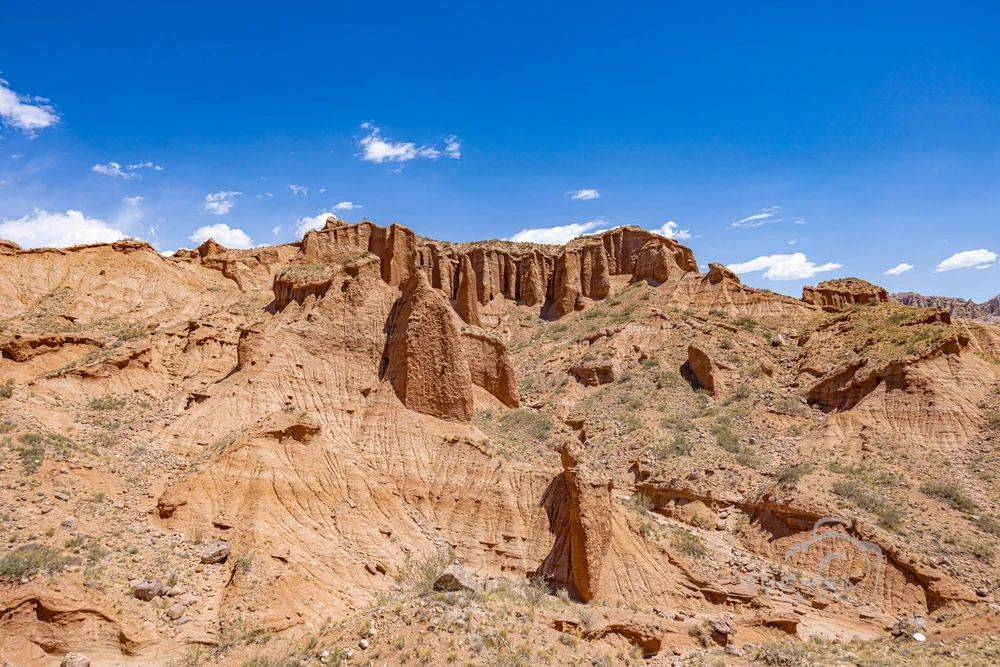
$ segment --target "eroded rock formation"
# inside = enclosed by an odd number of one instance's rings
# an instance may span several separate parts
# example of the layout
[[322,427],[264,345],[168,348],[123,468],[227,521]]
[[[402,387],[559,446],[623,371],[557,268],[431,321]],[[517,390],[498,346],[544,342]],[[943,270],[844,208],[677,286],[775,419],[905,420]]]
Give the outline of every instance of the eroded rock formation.
[[822,307],[824,310],[832,312],[846,309],[855,305],[871,305],[879,303],[887,303],[889,300],[887,291],[881,287],[857,278],[844,278],[821,282],[815,287],[807,286],[803,288],[803,301]]

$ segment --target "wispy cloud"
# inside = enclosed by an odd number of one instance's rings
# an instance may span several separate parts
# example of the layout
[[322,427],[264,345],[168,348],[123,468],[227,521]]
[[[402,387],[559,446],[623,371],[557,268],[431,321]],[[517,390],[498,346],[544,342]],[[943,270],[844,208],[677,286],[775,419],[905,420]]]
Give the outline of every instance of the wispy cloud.
[[901,274],[914,268],[912,264],[905,262],[901,262],[895,266],[885,271],[884,275],[896,276]]
[[235,205],[235,198],[243,193],[236,191],[219,191],[205,196],[203,203],[203,208],[208,212],[218,215],[226,215]]
[[445,145],[443,149],[432,146],[417,146],[415,142],[399,141],[392,141],[384,138],[380,128],[369,122],[361,124],[362,129],[367,130],[367,134],[359,140],[358,144],[360,149],[359,157],[363,160],[379,164],[386,162],[397,162],[404,163],[413,159],[422,158],[435,160],[443,155],[451,159],[461,159],[461,144],[458,138],[450,134],[445,140]]
[[44,129],[57,124],[60,120],[54,109],[45,98],[21,95],[10,89],[7,81],[0,77],[0,119],[4,126],[16,129],[30,137],[34,137],[38,130]]
[[555,244],[563,244],[579,236],[589,233],[595,233],[606,223],[602,218],[581,223],[574,223],[566,225],[543,228],[530,228],[522,230],[510,237],[509,241]]
[[52,213],[36,208],[32,213],[16,219],[3,219],[0,223],[0,238],[10,239],[23,247],[66,247],[74,245],[112,242],[125,238],[125,233],[102,220],[88,217],[78,210],[68,210],[62,213]]
[[688,229],[681,229],[675,221],[672,220],[667,222],[660,227],[652,230],[656,233],[671,239],[685,240],[691,238],[691,235]]
[[363,206],[357,203],[350,201],[341,201],[334,206],[335,210],[351,210],[363,208]]
[[92,166],[91,171],[98,174],[111,177],[126,179],[140,179],[141,175],[140,171],[146,169],[157,171],[162,171],[163,167],[150,161],[123,165],[115,161],[96,164]]
[[253,246],[253,242],[250,236],[245,233],[242,229],[229,227],[226,223],[218,223],[201,227],[196,230],[190,235],[189,240],[194,243],[199,245],[210,238],[222,245],[231,248],[245,249]]
[[570,198],[573,200],[593,200],[600,197],[600,193],[597,189],[586,188],[570,192]]
[[136,225],[145,218],[146,212],[142,204],[145,199],[141,196],[131,196],[122,198],[121,203],[121,207],[113,220],[113,224],[117,227],[121,227],[127,229]]
[[288,187],[292,191],[293,195],[307,195],[309,191],[309,187],[293,184],[289,184]]
[[444,154],[451,159],[460,159],[462,154],[461,151],[461,142],[456,136],[451,135],[445,138],[445,143]]
[[940,262],[936,267],[935,272],[941,272],[965,268],[987,269],[997,261],[997,253],[986,249],[975,249],[956,253]]
[[755,213],[731,223],[730,227],[735,228],[753,228],[761,226],[769,222],[779,222],[780,218],[775,217],[779,211],[780,207],[775,206],[762,209]]
[[729,264],[728,268],[736,273],[745,273],[759,271],[764,271],[763,278],[779,281],[805,279],[814,277],[818,273],[841,268],[842,264],[830,262],[818,265],[811,261],[802,253],[764,255],[742,263]]

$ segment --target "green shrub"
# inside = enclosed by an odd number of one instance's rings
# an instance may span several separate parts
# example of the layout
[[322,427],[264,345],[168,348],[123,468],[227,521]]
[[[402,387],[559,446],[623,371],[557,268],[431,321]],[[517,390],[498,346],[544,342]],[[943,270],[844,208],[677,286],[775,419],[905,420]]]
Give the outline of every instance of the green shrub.
[[116,398],[112,395],[108,395],[103,397],[91,399],[89,403],[90,408],[95,410],[106,411],[118,409],[125,406],[128,401],[124,398]]
[[739,453],[742,449],[737,436],[733,434],[728,424],[724,422],[720,421],[713,426],[712,431],[716,439],[717,444],[723,449],[734,454]]
[[524,408],[519,408],[506,413],[499,420],[502,428],[509,430],[516,430],[526,434],[539,441],[545,441],[549,436],[554,426],[551,416],[546,413]]
[[671,540],[671,545],[678,551],[688,556],[698,559],[705,557],[707,555],[707,551],[701,538],[695,533],[679,528],[674,530]]
[[0,398],[5,399],[12,397],[14,390],[14,383],[13,379],[7,379],[6,381],[0,384]]
[[794,485],[804,476],[810,473],[813,469],[812,464],[806,463],[801,463],[785,467],[779,471],[777,477],[780,484]]
[[891,530],[896,530],[900,525],[903,515],[902,511],[896,507],[888,504],[864,488],[855,481],[847,480],[842,480],[834,483],[830,488],[833,493],[850,501],[857,506],[876,515],[879,519],[880,525]]
[[30,577],[39,572],[54,573],[62,570],[66,563],[61,553],[49,547],[33,544],[29,544],[8,552],[0,558],[0,580],[14,582],[23,577]]
[[975,503],[967,496],[962,488],[957,482],[951,481],[930,481],[921,485],[920,490],[926,494],[935,497],[944,501],[953,508],[966,513],[973,513],[976,509]]

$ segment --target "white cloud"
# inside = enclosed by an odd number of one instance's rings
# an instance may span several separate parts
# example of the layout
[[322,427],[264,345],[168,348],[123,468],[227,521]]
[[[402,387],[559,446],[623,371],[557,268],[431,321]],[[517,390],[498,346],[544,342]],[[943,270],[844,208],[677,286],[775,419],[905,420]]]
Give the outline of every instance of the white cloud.
[[651,230],[656,233],[671,239],[676,239],[683,240],[690,239],[691,235],[688,229],[681,229],[676,222],[671,220],[666,222],[665,224],[658,228]]
[[142,196],[123,197],[121,208],[114,218],[113,224],[127,229],[132,226],[140,222],[145,216],[145,211],[142,205],[144,200]]
[[731,264],[727,267],[736,273],[744,273],[764,270],[763,278],[779,281],[784,280],[795,280],[811,278],[818,273],[841,268],[841,264],[832,262],[818,265],[807,259],[806,255],[801,253],[761,256],[746,262]]
[[232,209],[235,204],[235,197],[242,195],[242,192],[232,191],[221,191],[206,195],[203,204],[203,208],[209,212],[218,215],[225,215]]
[[38,130],[50,127],[59,122],[59,117],[45,98],[20,95],[9,88],[6,80],[0,78],[0,121],[6,126],[17,129],[29,136],[34,136]]
[[554,244],[562,244],[587,233],[595,233],[600,226],[606,224],[604,220],[599,219],[581,223],[573,223],[568,225],[556,226],[545,228],[530,228],[521,230],[508,239],[509,241]]
[[17,219],[3,219],[0,223],[0,237],[14,241],[23,247],[64,247],[83,244],[107,243],[127,238],[121,230],[112,227],[102,220],[86,217],[81,211],[69,210],[63,213],[51,213],[36,208],[32,213]]
[[299,236],[303,236],[307,231],[321,229],[325,224],[328,217],[337,217],[333,212],[322,212],[314,216],[309,216],[301,218],[296,221],[296,230]]
[[890,275],[892,276],[899,275],[914,268],[912,264],[905,262],[901,262],[895,266],[885,271],[883,275]]
[[141,178],[140,170],[149,169],[156,171],[162,171],[163,167],[150,161],[130,164],[124,166],[114,160],[107,163],[101,163],[93,165],[91,169],[92,172],[106,176],[127,179],[132,179]]
[[992,265],[997,259],[997,253],[985,249],[977,249],[957,253],[952,255],[939,263],[934,271],[941,272],[964,268],[968,268],[973,267],[979,269],[985,269]]
[[302,186],[294,184],[287,185],[294,195],[307,195],[309,190],[308,186]]
[[445,138],[445,145],[444,152],[446,156],[452,159],[461,159],[461,143],[457,137],[453,135],[451,135]]
[[[731,223],[730,227],[735,228],[752,228],[761,226],[769,222],[778,222],[781,220],[774,217],[780,209],[779,207],[768,207],[761,210],[754,214],[745,217]],[[797,224],[803,224],[806,221],[802,220],[802,223],[797,222]]]
[[196,230],[190,235],[189,240],[198,245],[211,238],[221,245],[231,248],[245,249],[253,246],[253,241],[244,231],[238,228],[232,228],[223,223],[218,223],[201,227]]
[[360,204],[350,201],[342,201],[333,206],[337,210],[351,210],[363,208]]
[[600,193],[598,190],[586,188],[571,192],[570,195],[572,200],[592,200],[600,197]]
[[459,159],[461,155],[461,144],[457,137],[451,135],[445,139],[445,146],[444,150],[431,146],[423,146],[419,147],[413,142],[394,142],[383,138],[380,128],[367,122],[360,125],[369,132],[358,143],[361,150],[359,155],[363,160],[376,163],[391,162],[406,162],[417,158],[438,159],[443,154],[452,159]]
[[280,225],[272,227],[271,231],[273,236],[277,236],[281,233],[282,227]]
[[272,198],[274,195],[270,192],[266,192],[261,194],[256,195],[256,199]]

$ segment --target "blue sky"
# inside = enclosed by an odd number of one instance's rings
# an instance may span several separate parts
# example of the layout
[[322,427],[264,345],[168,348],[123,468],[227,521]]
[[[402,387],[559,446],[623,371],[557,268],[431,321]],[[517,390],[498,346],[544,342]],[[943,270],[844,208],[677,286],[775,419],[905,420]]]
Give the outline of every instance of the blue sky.
[[[348,220],[398,221],[427,236],[457,241],[492,238],[551,238],[629,223],[686,236],[703,269],[710,260],[735,265],[749,284],[798,295],[802,285],[849,274],[890,288],[984,299],[1000,293],[1000,42],[993,33],[1000,20],[997,3],[881,3],[876,7],[819,7],[812,3],[715,3],[710,11],[648,3],[510,3],[488,8],[480,3],[169,3],[99,3],[98,7],[39,1],[0,6],[0,234],[30,245],[130,234],[166,250],[189,246],[209,232],[240,245],[292,241],[309,218],[331,210]],[[913,266],[892,276],[883,273],[902,264]]]

